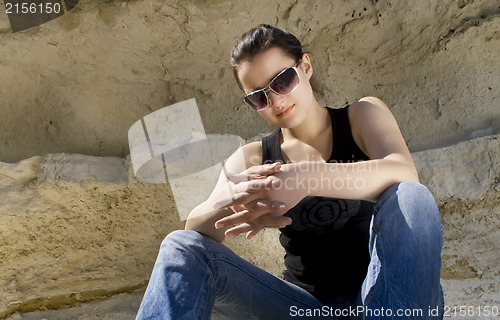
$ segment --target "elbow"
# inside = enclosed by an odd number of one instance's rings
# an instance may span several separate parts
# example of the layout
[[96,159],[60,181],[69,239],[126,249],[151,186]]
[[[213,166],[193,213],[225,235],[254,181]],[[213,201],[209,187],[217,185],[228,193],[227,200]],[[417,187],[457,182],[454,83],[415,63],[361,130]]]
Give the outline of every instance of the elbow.
[[419,176],[418,178],[418,173],[414,165],[403,165],[403,167],[398,170],[397,174],[393,176],[393,178],[390,184],[391,185],[403,182],[408,182],[410,181],[420,183]]
[[403,181],[400,182],[408,181],[412,181],[415,182],[420,183],[419,177],[418,174],[416,167],[412,164],[413,165],[407,165],[406,179]]
[[383,179],[384,183],[380,184],[376,191],[368,197],[367,201],[377,202],[382,193],[389,188],[394,185],[405,182],[413,182],[420,183],[417,171],[414,165],[411,165],[399,163],[399,165],[395,165],[394,161],[391,166],[391,170],[385,174],[385,179]]
[[419,179],[418,172],[412,160],[405,159],[398,155],[392,155],[383,159],[382,161],[386,166],[387,171],[385,171],[386,177],[390,177],[389,178],[391,185],[397,183],[409,181],[420,183]]

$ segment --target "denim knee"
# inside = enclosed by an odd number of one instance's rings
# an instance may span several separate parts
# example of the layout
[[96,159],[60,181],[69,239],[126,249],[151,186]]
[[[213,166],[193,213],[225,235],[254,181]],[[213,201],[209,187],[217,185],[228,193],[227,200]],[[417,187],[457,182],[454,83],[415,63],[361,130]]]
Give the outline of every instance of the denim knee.
[[443,296],[439,282],[440,278],[442,238],[442,229],[437,206],[433,196],[426,187],[416,182],[407,181],[395,184],[386,190],[380,197],[375,207],[375,211],[370,232],[370,250],[371,260],[368,273],[362,288],[364,303],[373,304],[374,309],[380,305],[389,303],[394,306],[409,305],[419,305],[425,309],[439,305]]
[[190,256],[194,254],[198,254],[202,253],[203,249],[200,245],[200,241],[203,236],[196,231],[188,230],[175,230],[166,236],[162,242],[159,253],[159,257],[168,257],[169,260],[176,259],[174,258],[181,259],[179,258],[185,259]]
[[197,239],[202,237],[202,235],[195,231],[191,230],[174,230],[165,237],[162,243],[162,246],[175,245],[173,246],[181,245],[183,246],[189,243],[191,243]]
[[440,217],[438,208],[433,196],[427,187],[419,183],[411,181],[408,181],[399,183],[397,194],[399,204],[402,210],[413,213],[419,217],[415,217],[419,223],[434,225],[441,227]]
[[208,262],[213,257],[215,253],[226,250],[228,250],[223,244],[208,237],[194,230],[175,230],[166,236],[161,245],[159,256],[168,257],[169,260],[176,259],[186,261]]
[[[405,181],[396,184],[387,189],[381,196],[375,208],[376,212],[382,212],[386,208],[392,208],[386,213],[386,217],[377,217],[377,220],[391,219],[388,216],[400,213],[401,217],[392,221],[394,223],[397,221],[403,222],[405,227],[409,227],[409,231],[414,231],[421,236],[428,237],[432,237],[441,242],[442,228],[438,207],[431,193],[428,188],[421,184],[413,181]],[[396,208],[399,210],[394,210]]]

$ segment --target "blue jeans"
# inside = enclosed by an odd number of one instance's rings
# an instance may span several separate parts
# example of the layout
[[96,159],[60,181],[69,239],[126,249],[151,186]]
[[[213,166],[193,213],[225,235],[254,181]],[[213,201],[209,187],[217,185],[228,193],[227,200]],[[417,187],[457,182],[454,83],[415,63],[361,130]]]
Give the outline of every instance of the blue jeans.
[[136,319],[210,319],[213,309],[228,319],[364,319],[442,319],[443,305],[443,294],[440,282],[442,228],[436,203],[427,188],[415,182],[404,182],[392,186],[383,193],[376,205],[371,223],[369,247],[371,259],[365,280],[357,296],[339,298],[332,301],[320,301],[303,289],[256,267],[238,256],[222,244],[195,231],[175,231],[168,235],[163,242]]

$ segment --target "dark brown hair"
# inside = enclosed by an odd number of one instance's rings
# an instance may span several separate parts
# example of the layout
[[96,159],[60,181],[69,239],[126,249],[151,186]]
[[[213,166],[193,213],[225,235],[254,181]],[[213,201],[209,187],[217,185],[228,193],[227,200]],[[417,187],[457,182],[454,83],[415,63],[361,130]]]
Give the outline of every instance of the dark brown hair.
[[244,33],[238,40],[231,53],[231,64],[233,68],[233,72],[238,85],[242,90],[242,87],[237,74],[237,68],[244,62],[252,61],[253,58],[258,54],[268,49],[276,47],[282,49],[284,53],[296,61],[299,61],[303,56],[302,46],[299,40],[293,35],[282,29],[266,24],[262,24]]

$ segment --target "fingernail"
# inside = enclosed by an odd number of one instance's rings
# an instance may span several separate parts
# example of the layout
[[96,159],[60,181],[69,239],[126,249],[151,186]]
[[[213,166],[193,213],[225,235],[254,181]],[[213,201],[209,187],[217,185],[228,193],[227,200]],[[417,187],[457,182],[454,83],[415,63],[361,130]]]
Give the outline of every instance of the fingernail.
[[284,210],[286,207],[286,205],[284,204],[280,204],[279,207],[279,209]]
[[216,222],[215,224],[215,228],[218,229],[220,229],[224,227],[224,224],[219,222]]

